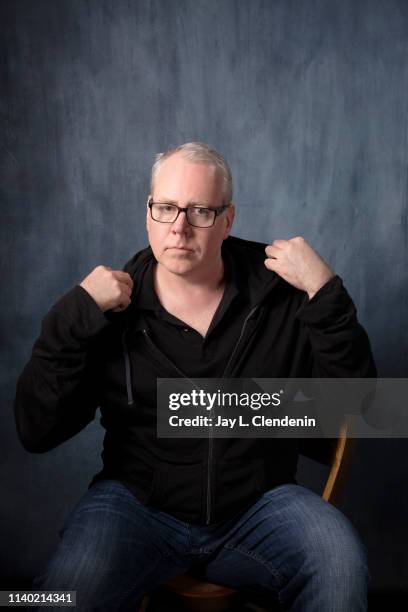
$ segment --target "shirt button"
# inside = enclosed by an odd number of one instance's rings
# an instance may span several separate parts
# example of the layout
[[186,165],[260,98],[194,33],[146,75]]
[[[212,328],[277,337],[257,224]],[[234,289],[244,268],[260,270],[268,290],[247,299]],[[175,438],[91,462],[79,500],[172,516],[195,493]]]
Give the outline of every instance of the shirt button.
[[184,328],[184,331],[187,332],[189,331],[189,328]]

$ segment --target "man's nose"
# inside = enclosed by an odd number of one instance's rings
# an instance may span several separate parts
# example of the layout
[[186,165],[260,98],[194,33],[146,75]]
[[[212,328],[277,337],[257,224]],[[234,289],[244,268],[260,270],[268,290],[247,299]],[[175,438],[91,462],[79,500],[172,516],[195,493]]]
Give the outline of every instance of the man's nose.
[[187,221],[187,216],[186,212],[180,211],[180,212],[176,220],[173,222],[172,227],[172,231],[176,233],[181,232],[186,233],[184,232],[189,231],[190,226]]

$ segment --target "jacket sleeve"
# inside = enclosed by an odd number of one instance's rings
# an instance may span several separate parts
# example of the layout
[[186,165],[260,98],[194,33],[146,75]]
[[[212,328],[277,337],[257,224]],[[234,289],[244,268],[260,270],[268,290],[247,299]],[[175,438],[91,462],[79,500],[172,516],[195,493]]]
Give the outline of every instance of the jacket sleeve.
[[79,285],[77,285],[55,303],[42,320],[41,332],[33,347],[31,357],[25,366],[18,380],[14,402],[14,413],[18,435],[25,449],[31,452],[41,453],[52,449],[73,436],[93,420],[99,403],[98,390],[98,353],[95,340],[99,332],[108,325],[109,321],[92,297]]
[[343,285],[342,279],[337,275],[331,279],[315,294],[311,300],[305,301],[297,311],[295,316],[304,324],[312,348],[314,377],[351,378],[375,378],[377,373],[367,333],[358,321],[354,303]]

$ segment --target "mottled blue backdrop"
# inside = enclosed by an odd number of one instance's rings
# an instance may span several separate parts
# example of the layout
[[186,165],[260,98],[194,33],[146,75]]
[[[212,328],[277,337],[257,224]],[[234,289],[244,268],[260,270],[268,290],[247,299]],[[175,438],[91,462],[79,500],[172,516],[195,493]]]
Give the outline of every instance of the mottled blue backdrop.
[[[15,383],[39,332],[41,319],[54,301],[101,263],[118,268],[146,243],[144,215],[151,163],[155,153],[186,141],[199,140],[215,146],[229,160],[235,181],[236,235],[265,242],[302,234],[342,277],[357,306],[360,319],[369,332],[381,377],[408,376],[408,241],[407,222],[408,160],[408,3],[403,0],[308,0],[128,0],[0,1],[1,189],[2,343],[0,457],[0,575],[29,577],[38,571],[55,547],[61,523],[100,466],[102,431],[97,420],[71,441],[40,457],[26,453],[17,440],[12,412]],[[373,589],[408,589],[408,535],[407,440],[361,440],[342,507],[359,530],[368,548]]]

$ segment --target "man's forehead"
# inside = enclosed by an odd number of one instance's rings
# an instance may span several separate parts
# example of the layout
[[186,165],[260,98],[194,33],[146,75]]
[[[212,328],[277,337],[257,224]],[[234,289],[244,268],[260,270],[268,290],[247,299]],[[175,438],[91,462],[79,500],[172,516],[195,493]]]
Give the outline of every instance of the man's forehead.
[[222,181],[215,167],[205,163],[183,158],[180,154],[175,154],[163,162],[163,163],[158,169],[154,181],[154,192],[155,196],[165,197],[170,200],[174,200],[180,198],[180,189],[190,199],[195,200],[195,199],[212,201],[217,193],[222,190]]

